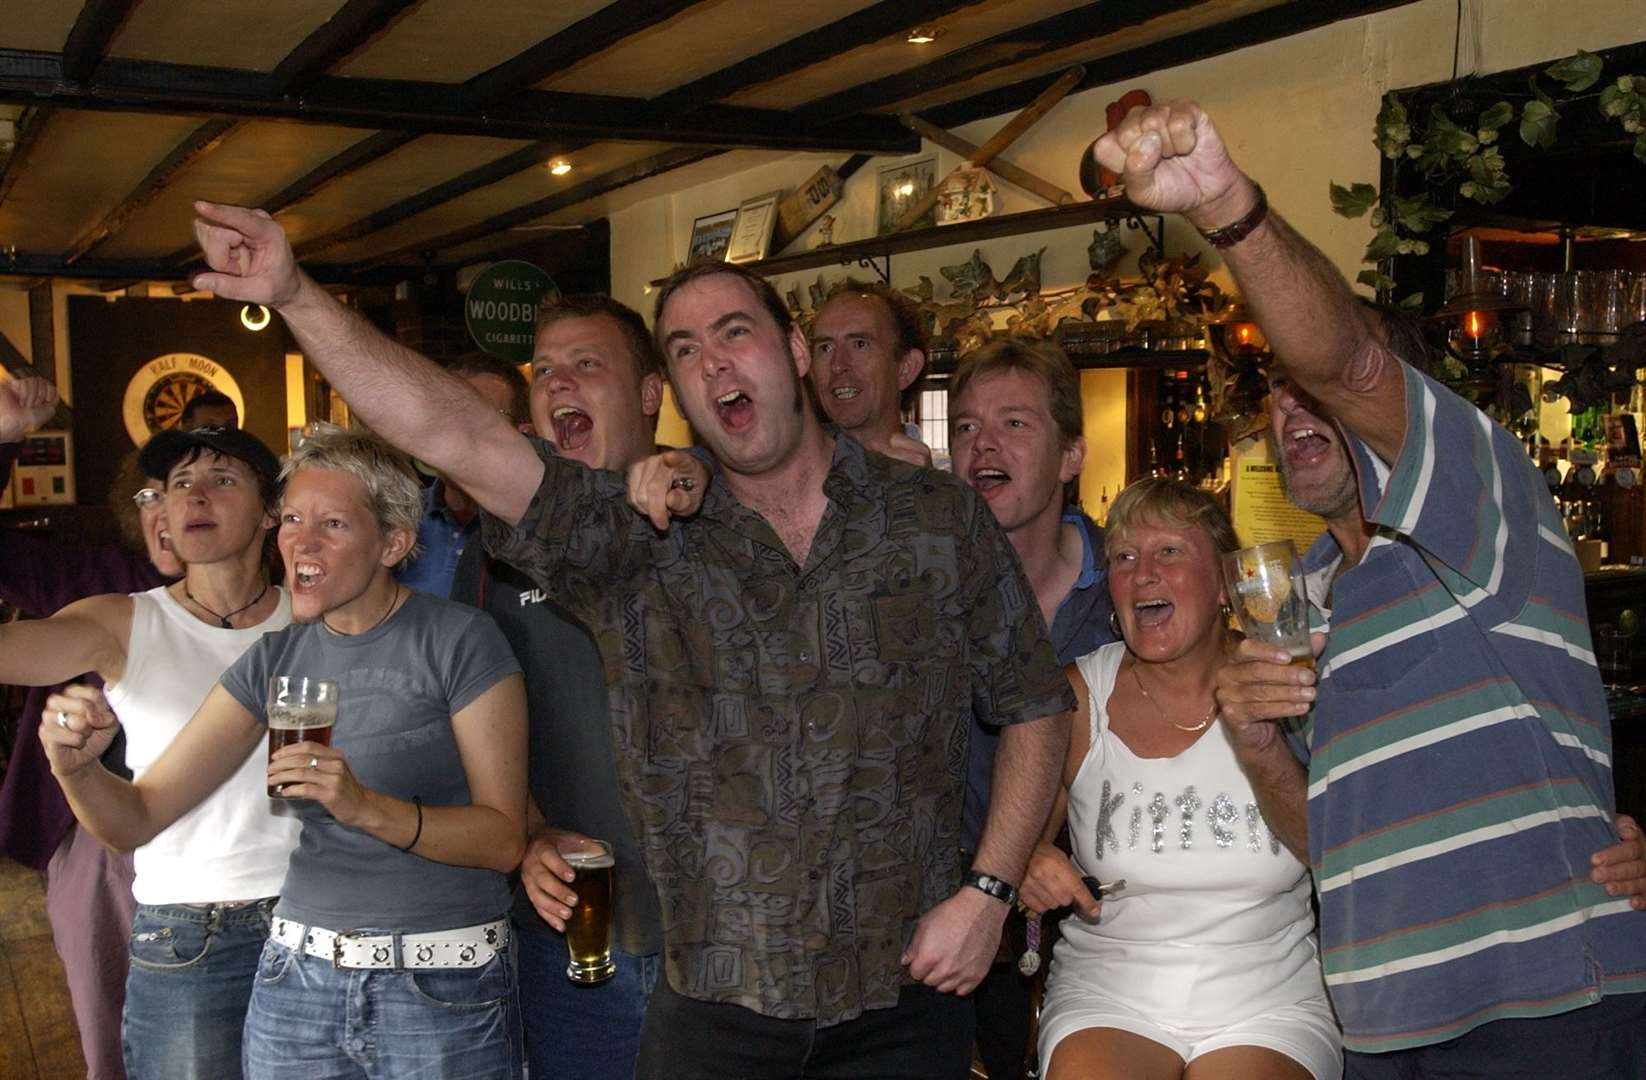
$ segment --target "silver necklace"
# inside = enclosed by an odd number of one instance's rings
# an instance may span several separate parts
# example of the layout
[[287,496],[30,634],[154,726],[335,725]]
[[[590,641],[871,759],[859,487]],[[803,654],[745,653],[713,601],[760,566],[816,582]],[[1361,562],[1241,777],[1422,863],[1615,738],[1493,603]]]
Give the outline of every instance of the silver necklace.
[[1189,725],[1181,724],[1166,718],[1164,713],[1158,703],[1147,690],[1144,686],[1138,673],[1137,662],[1134,660],[1131,666],[1131,672],[1138,689],[1148,701],[1162,719],[1166,719],[1171,726],[1181,731],[1192,733],[1203,731],[1209,726],[1216,712],[1216,706],[1215,701],[1202,720],[1197,724]]

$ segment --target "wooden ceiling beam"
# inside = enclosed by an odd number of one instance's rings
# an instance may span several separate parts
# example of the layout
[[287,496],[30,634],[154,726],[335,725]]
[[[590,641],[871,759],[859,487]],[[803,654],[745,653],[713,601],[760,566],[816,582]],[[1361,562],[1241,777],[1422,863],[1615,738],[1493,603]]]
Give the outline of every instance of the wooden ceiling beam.
[[11,152],[0,166],[0,205],[2,205],[20,176],[29,156],[36,147],[53,111],[50,107],[35,107],[20,113],[16,126],[15,139]]
[[238,121],[227,119],[211,119],[201,125],[167,154],[119,204],[75,241],[64,255],[65,262],[74,263],[122,230],[135,214],[159,195],[175,176],[186,169],[197,159],[211,152],[237,126]]
[[610,171],[583,183],[460,229],[356,263],[356,269],[369,269],[391,264],[407,265],[422,262],[428,253],[435,253],[491,235],[620,188],[717,155],[724,151],[697,147],[677,147]]
[[112,111],[179,113],[199,112],[242,118],[282,119],[376,129],[509,138],[662,142],[722,147],[886,153],[907,153],[919,143],[891,117],[851,117],[815,131],[797,123],[789,112],[715,105],[682,113],[641,100],[602,95],[525,91],[476,115],[458,87],[438,83],[325,76],[313,80],[303,94],[285,98],[271,93],[270,78],[262,73],[140,61],[106,60],[94,85],[65,84],[58,76],[59,54],[0,50],[0,100]]
[[295,245],[295,254],[303,260],[320,251],[367,236],[469,192],[538,166],[555,157],[572,154],[585,147],[581,145],[554,142],[536,142],[496,160],[480,166],[334,230]]
[[91,79],[105,58],[109,45],[134,6],[136,0],[86,0],[64,43],[61,70],[62,78],[73,83],[84,83]]
[[[1200,6],[1206,0],[1101,0],[1002,33],[944,55],[928,63],[817,99],[796,110],[796,114],[815,124],[894,105],[949,84],[969,79],[1004,65],[1017,63],[1067,47],[1083,40],[1097,39],[1174,11]],[[1093,68],[1108,81],[1102,65]]]
[[653,100],[660,106],[689,107],[720,100],[744,90],[800,70],[942,18],[962,8],[973,6],[982,0],[884,0],[663,94]]
[[519,54],[470,79],[462,88],[465,96],[473,105],[486,106],[502,100],[619,43],[625,39],[667,21],[683,11],[701,4],[706,0],[616,0]]
[[[1278,39],[1336,22],[1406,5],[1415,0],[1294,0],[1286,3],[1088,63],[1089,75],[1073,92],[1124,81]],[[1057,78],[1056,72],[923,110],[920,117],[945,129],[954,127],[1023,107]]]
[[289,93],[299,89],[312,78],[330,70],[356,52],[400,17],[421,4],[423,0],[349,0],[321,26],[312,32],[275,67],[270,80],[280,93]]
[[[421,0],[350,0],[325,23],[314,31],[275,68],[272,79],[276,93],[291,93],[335,65]],[[79,237],[63,255],[68,263],[76,262],[119,233],[142,208],[154,200],[175,177],[218,146],[241,124],[240,120],[219,118],[207,121],[178,144],[113,210]]]
[[[126,287],[133,283],[184,281],[191,275],[185,267],[153,259],[113,259],[90,257],[71,263],[56,255],[19,253],[0,255],[0,279],[60,278],[95,281],[114,287]],[[304,269],[321,284],[395,284],[417,269],[413,266],[388,266],[366,270],[331,264],[307,264]]]

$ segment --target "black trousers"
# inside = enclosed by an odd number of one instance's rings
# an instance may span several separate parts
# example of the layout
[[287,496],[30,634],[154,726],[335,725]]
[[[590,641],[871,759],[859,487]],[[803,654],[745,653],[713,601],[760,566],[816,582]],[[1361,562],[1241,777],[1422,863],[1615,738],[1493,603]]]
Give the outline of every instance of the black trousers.
[[681,996],[661,979],[649,1002],[642,1030],[636,1080],[963,1080],[969,1075],[973,1037],[972,1000],[938,992],[923,985],[904,986],[896,1007],[869,1011],[852,1020],[820,1028],[814,1021],[771,1018],[737,1005],[702,1002]]
[[1402,1051],[1376,1054],[1345,1052],[1345,1080],[1646,1080],[1646,992],[1605,997],[1598,1003],[1555,1016],[1493,1021],[1446,1042]]

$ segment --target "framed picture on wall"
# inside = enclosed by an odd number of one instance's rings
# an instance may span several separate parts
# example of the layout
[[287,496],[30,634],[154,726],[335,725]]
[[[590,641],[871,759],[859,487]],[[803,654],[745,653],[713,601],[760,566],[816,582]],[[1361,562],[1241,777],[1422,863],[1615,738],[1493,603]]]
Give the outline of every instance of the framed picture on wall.
[[724,260],[739,210],[732,209],[697,218],[694,222],[689,242],[687,265]]
[[737,211],[737,219],[730,245],[725,257],[727,262],[742,263],[757,261],[767,256],[777,217],[777,208],[782,192],[774,191],[742,202]]
[[[877,221],[877,235],[886,235],[912,206],[929,192],[936,180],[936,157],[929,157],[914,161],[883,167],[879,174]],[[935,206],[912,224],[911,228],[932,227],[935,222]]]

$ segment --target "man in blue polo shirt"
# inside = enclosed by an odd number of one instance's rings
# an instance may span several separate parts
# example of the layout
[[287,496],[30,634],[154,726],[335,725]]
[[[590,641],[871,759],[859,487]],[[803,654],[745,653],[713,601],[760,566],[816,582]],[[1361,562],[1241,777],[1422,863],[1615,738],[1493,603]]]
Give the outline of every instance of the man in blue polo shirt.
[[[1405,362],[1385,320],[1360,305],[1330,262],[1268,209],[1261,189],[1231,162],[1210,119],[1190,102],[1138,109],[1095,147],[1098,161],[1122,172],[1132,201],[1185,215],[1222,254],[1285,367],[1276,392],[1276,442],[1299,502],[1335,495],[1348,504],[1309,559],[1331,617],[1318,677],[1250,644],[1220,680],[1219,699],[1269,820],[1292,846],[1307,850],[1316,877],[1325,978],[1345,1034],[1348,1076],[1637,1076],[1646,1064],[1646,919],[1591,878],[1594,853],[1615,844],[1609,722],[1588,635],[1580,571],[1541,480],[1514,438]],[[1273,718],[1310,716],[1293,748],[1307,756],[1307,773],[1286,752]]]

